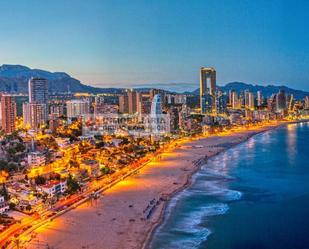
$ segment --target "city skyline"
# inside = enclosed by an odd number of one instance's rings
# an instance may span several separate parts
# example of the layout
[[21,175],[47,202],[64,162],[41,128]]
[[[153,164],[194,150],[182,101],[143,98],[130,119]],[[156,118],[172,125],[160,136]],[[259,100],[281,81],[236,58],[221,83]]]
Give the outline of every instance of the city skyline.
[[308,152],[309,130],[309,34],[306,30],[309,23],[309,1],[273,0],[74,0],[12,0],[2,2],[0,22],[1,35],[0,44],[0,248],[13,249],[34,249],[45,248],[70,249],[83,248],[104,249],[160,249],[164,248],[197,249],[259,248],[270,249],[293,249],[306,247],[309,243],[308,219],[309,187]]
[[[244,1],[218,1],[167,1],[146,2],[138,1],[92,1],[88,3],[78,1],[73,6],[68,2],[51,1],[42,3],[34,0],[32,5],[25,1],[3,3],[4,12],[1,18],[1,26],[3,37],[0,42],[0,53],[3,64],[21,64],[34,68],[41,68],[53,71],[65,71],[85,84],[103,87],[123,87],[156,83],[170,83],[181,82],[199,85],[198,68],[202,66],[214,66],[220,74],[217,84],[221,84],[233,81],[239,81],[256,84],[286,85],[293,88],[308,90],[308,44],[309,36],[305,31],[309,21],[306,15],[309,5],[306,1],[293,2],[287,1],[260,1],[256,3]],[[37,14],[39,10],[44,10],[44,17]]]

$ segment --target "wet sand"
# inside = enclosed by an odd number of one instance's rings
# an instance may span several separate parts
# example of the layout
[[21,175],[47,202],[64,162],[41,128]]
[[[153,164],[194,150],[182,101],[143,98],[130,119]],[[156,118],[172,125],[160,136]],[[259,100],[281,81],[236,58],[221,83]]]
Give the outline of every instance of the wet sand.
[[36,237],[30,243],[26,248],[33,249],[38,248],[38,244],[43,248],[49,247],[56,249],[139,249],[147,247],[147,243],[150,239],[153,231],[163,219],[164,214],[164,210],[168,200],[176,193],[186,187],[190,182],[191,177],[209,157],[213,156],[235,145],[247,140],[250,137],[261,132],[275,127],[271,126],[226,136],[215,136],[187,142],[170,152],[162,154],[161,158],[150,163],[140,170],[138,174],[131,176],[104,192],[98,200],[87,203],[69,212],[49,223],[35,232]]

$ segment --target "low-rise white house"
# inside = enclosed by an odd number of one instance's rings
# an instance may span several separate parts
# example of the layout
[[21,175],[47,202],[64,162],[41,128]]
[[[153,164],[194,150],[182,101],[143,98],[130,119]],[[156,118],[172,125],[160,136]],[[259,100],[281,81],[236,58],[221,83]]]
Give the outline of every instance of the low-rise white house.
[[67,188],[67,184],[66,181],[61,181],[53,180],[55,181],[50,181],[50,182],[46,184],[41,187],[41,190],[49,195],[53,196],[53,195],[57,194],[61,194],[65,192]]

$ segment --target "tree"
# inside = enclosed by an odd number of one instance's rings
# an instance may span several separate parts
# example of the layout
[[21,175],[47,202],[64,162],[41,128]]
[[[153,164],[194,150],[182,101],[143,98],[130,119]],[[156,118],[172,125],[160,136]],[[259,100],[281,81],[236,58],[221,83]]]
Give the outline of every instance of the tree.
[[9,163],[8,163],[7,167],[9,172],[13,172],[17,170],[17,165],[15,163],[11,162]]
[[98,143],[97,141],[95,145],[97,149],[103,148],[105,144],[103,141],[99,141]]
[[80,190],[80,186],[76,179],[72,177],[72,176],[70,173],[67,179],[67,184],[68,192],[71,194],[75,193]]
[[8,164],[6,161],[0,160],[0,170],[8,171],[7,170]]
[[21,143],[17,143],[15,146],[15,150],[18,152],[24,152],[25,150],[25,146]]
[[112,173],[111,172],[111,169],[110,168],[105,166],[106,167],[102,167],[100,170],[103,175],[108,174]]
[[37,176],[35,179],[35,183],[38,185],[44,185],[46,183],[46,179],[42,176]]

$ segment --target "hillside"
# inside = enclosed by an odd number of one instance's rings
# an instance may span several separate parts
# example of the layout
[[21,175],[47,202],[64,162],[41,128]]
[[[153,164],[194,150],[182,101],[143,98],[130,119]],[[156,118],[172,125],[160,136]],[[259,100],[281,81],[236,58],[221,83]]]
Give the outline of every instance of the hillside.
[[98,88],[82,84],[80,81],[63,72],[49,72],[44,70],[36,69],[31,69],[28,67],[20,65],[2,65],[0,68],[0,91],[15,93],[28,93],[28,80],[32,77],[42,77],[48,79],[49,84],[48,84],[50,92],[69,92],[67,91],[76,92],[89,92],[93,93],[114,92],[118,92],[120,89],[108,88],[104,89],[102,88]]
[[[232,83],[228,83],[224,86],[219,87],[222,91],[227,92],[231,90],[234,90],[238,92],[238,93],[245,90],[248,90],[254,93],[258,92],[256,91],[261,91],[263,95],[263,96],[268,97],[275,93],[279,92],[279,90],[283,90],[288,94],[293,94],[295,98],[299,99],[303,99],[305,96],[309,96],[309,92],[307,92],[290,88],[285,86],[281,86],[267,85],[269,86],[254,85],[241,82],[230,82]],[[199,94],[199,89],[197,89],[192,93],[196,94]]]
[[[42,77],[48,79],[49,85],[49,92],[53,93],[56,92],[71,92],[108,93],[119,93],[124,90],[121,88],[104,88],[94,87],[83,84],[78,80],[63,72],[53,72],[37,69],[32,69],[28,67],[20,65],[5,65],[0,66],[0,91],[15,93],[28,93],[28,80],[32,77]],[[230,90],[235,90],[238,92],[246,90],[249,90],[253,92],[261,91],[265,97],[269,97],[271,94],[276,93],[282,88],[288,94],[293,94],[295,98],[299,99],[309,95],[309,93],[299,90],[289,88],[285,86],[279,86],[267,85],[269,86],[254,85],[241,82],[232,82],[218,88],[226,92]],[[139,91],[149,89],[147,85],[154,87],[160,88],[160,85],[152,84],[147,84]],[[196,89],[193,93],[199,95],[199,89]],[[170,84],[164,84],[165,86]]]

